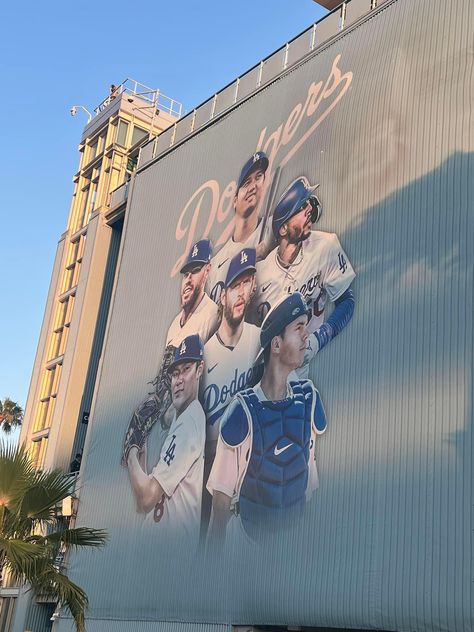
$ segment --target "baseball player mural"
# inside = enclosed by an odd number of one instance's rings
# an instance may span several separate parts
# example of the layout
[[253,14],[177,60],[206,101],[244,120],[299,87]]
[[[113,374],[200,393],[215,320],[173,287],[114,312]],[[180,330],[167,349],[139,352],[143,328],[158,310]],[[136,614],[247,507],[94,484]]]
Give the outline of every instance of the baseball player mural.
[[208,284],[211,298],[218,304],[219,296],[224,284],[229,263],[233,256],[244,247],[252,247],[256,248],[260,240],[259,211],[265,190],[265,177],[269,164],[268,158],[264,152],[260,151],[253,154],[246,162],[241,170],[233,203],[235,212],[233,233],[231,237],[213,258],[211,271]]
[[124,442],[122,461],[122,465],[126,466],[126,455],[130,438],[139,428],[144,440],[153,432],[154,440],[153,448],[159,453],[169,430],[173,417],[173,410],[169,366],[174,361],[176,349],[185,337],[197,333],[204,344],[217,328],[219,319],[217,306],[207,295],[204,290],[209,273],[212,250],[211,242],[206,238],[194,244],[190,249],[187,259],[180,271],[182,275],[180,290],[180,299],[181,309],[169,327],[166,340],[166,345],[159,371],[153,382],[154,389],[135,410],[130,421]]
[[[298,291],[304,296],[310,310],[308,330],[312,335],[308,345],[312,352],[306,358],[307,362],[345,327],[351,318],[354,310],[354,296],[350,286],[356,274],[336,235],[312,229],[312,224],[319,220],[323,209],[315,192],[319,185],[312,186],[304,176],[293,181],[280,198],[273,212],[272,229],[277,245],[257,267],[258,286],[250,320],[258,324],[262,322],[272,305],[284,295]],[[324,322],[324,311],[328,299],[336,305],[332,313]]]
[[186,261],[180,271],[182,275],[180,293],[181,310],[170,325],[166,340],[166,346],[170,345],[177,347],[183,338],[191,334],[199,334],[202,342],[206,343],[216,330],[218,325],[218,308],[205,292],[205,288],[211,268],[212,245],[208,239],[202,239],[191,247]]
[[227,530],[242,530],[250,540],[259,541],[262,535],[291,525],[300,514],[318,483],[315,456],[315,439],[326,429],[326,418],[320,397],[311,381],[304,380],[288,382],[288,375],[302,364],[308,339],[308,314],[306,302],[302,294],[297,292],[285,297],[272,308],[264,320],[260,334],[261,352],[264,358],[264,372],[261,382],[254,387],[237,394],[228,407],[222,419],[214,463],[206,486],[212,497],[212,516],[208,534],[208,546],[220,547],[224,542]]
[[195,334],[184,338],[175,352],[174,360],[170,365],[168,370],[171,378],[171,391],[174,414],[167,437],[163,445],[158,462],[149,474],[146,470],[146,454],[147,440],[142,435],[139,429],[130,438],[125,456],[131,485],[137,503],[137,511],[148,514],[147,519],[157,525],[157,530],[168,533],[183,534],[197,542],[199,532],[203,478],[205,434],[205,416],[201,405],[197,399],[199,384],[203,369],[203,346],[199,336]]
[[226,407],[233,396],[250,385],[253,372],[253,364],[260,347],[260,329],[254,325],[245,322],[244,318],[255,289],[256,257],[256,248],[244,248],[231,259],[220,297],[222,316],[219,328],[206,344],[204,348],[206,367],[202,381],[202,392],[200,397],[206,416],[208,428],[207,433],[207,440],[217,442],[219,421]]
[[[205,461],[205,481],[208,476],[214,459],[219,431],[220,419],[230,401],[237,393],[251,385],[254,371],[253,364],[260,347],[260,329],[254,325],[245,322],[244,318],[255,289],[256,255],[256,248],[243,248],[231,259],[219,299],[222,316],[219,328],[206,344],[204,348],[204,355],[206,367],[202,378],[200,399],[204,409],[207,423]],[[203,525],[207,524],[210,513],[210,495],[203,489]]]

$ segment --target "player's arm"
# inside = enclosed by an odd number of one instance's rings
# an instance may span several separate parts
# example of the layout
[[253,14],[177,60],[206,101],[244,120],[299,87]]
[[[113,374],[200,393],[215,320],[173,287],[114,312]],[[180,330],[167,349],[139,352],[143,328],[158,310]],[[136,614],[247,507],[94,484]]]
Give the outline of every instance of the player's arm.
[[218,551],[222,550],[225,540],[227,525],[231,515],[231,498],[223,492],[214,490],[212,502],[212,516],[208,531],[208,544],[214,551]]
[[319,351],[325,346],[345,328],[353,316],[355,304],[355,300],[353,291],[350,286],[339,298],[335,300],[335,308],[329,317],[314,334],[318,346],[317,350]]
[[136,499],[137,505],[137,510],[142,513],[148,513],[162,497],[164,493],[160,483],[153,477],[148,476],[142,467],[140,462],[137,448],[132,447],[129,453],[127,463],[132,489]]
[[[221,549],[225,540],[227,526],[232,514],[231,512],[232,502],[239,487],[239,480],[243,477],[246,467],[247,460],[242,458],[242,452],[246,453],[250,449],[249,440],[249,428],[247,418],[237,397],[233,399],[226,410],[222,419],[217,445],[216,454],[206,487],[213,497],[211,522],[208,531],[208,546],[217,551]],[[247,447],[243,450],[243,445]]]
[[335,308],[329,318],[313,333],[308,338],[307,345],[304,356],[304,360],[301,369],[304,369],[313,359],[318,352],[323,348],[346,327],[353,315],[355,303],[353,291],[350,287],[335,301]]

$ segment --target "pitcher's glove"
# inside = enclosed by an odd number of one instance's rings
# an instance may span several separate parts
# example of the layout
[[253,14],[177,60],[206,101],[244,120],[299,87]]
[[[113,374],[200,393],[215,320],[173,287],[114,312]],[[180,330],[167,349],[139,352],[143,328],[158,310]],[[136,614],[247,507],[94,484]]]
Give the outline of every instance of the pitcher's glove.
[[177,347],[169,344],[165,349],[163,356],[161,365],[157,376],[152,382],[155,387],[155,392],[160,399],[169,397],[169,404],[171,404],[171,377],[168,369],[174,360]]
[[174,359],[175,352],[176,348],[169,344],[165,349],[159,373],[153,382],[155,388],[155,392],[149,394],[147,398],[139,405],[132,415],[125,438],[123,448],[122,465],[126,468],[129,453],[132,447],[136,447],[140,453],[143,450],[146,440],[156,422],[160,420],[160,423],[165,424],[165,414],[172,402],[171,395],[171,382],[168,369]]

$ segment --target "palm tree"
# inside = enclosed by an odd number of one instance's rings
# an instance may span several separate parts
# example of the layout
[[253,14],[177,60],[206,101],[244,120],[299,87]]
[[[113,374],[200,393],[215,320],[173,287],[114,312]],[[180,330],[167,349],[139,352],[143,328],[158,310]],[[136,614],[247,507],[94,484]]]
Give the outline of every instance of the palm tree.
[[23,420],[23,410],[19,404],[15,402],[8,397],[6,397],[2,400],[0,400],[0,429],[9,434],[13,428],[20,426]]
[[78,632],[83,632],[85,611],[88,605],[88,599],[85,591],[67,577],[63,563],[64,557],[70,549],[85,547],[99,547],[105,544],[107,537],[106,531],[84,527],[70,528],[66,519],[57,513],[63,499],[71,495],[75,481],[58,470],[38,472],[35,468],[24,446],[10,446],[0,442],[0,580],[3,571],[7,571],[13,581],[21,585],[29,583],[36,595],[51,597],[69,610],[74,620]]

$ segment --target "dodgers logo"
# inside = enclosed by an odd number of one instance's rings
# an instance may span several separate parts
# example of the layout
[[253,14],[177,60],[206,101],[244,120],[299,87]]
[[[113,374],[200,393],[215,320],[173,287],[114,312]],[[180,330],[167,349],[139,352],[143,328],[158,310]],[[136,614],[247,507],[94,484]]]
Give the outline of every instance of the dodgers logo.
[[192,258],[195,258],[196,257],[198,253],[198,249],[197,245],[195,245],[192,252]]
[[203,408],[206,414],[208,424],[213,425],[221,416],[225,409],[225,406],[231,398],[241,391],[250,386],[253,374],[253,368],[250,368],[246,371],[239,373],[236,367],[230,384],[219,385],[214,383],[208,385],[203,392],[200,398]]
[[186,346],[184,340],[183,342],[180,349],[180,355],[183,355],[186,351]]
[[241,256],[240,263],[242,264],[246,263],[248,259],[248,257],[245,251],[243,251],[241,252]]

